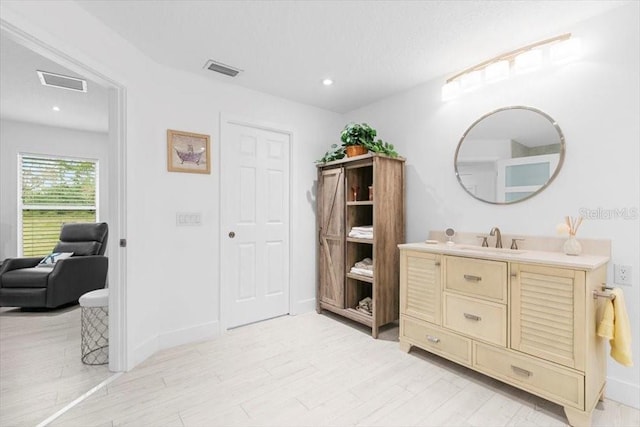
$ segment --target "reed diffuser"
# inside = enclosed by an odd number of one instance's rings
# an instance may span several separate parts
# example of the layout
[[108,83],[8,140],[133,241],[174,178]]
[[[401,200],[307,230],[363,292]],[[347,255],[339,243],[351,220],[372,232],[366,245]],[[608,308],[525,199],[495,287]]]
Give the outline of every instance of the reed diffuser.
[[569,236],[568,240],[564,244],[563,249],[565,254],[575,256],[579,255],[582,251],[581,245],[576,238],[576,234],[584,218],[581,216],[575,218],[568,216],[565,217],[565,222],[558,225],[557,230],[560,234],[568,234]]

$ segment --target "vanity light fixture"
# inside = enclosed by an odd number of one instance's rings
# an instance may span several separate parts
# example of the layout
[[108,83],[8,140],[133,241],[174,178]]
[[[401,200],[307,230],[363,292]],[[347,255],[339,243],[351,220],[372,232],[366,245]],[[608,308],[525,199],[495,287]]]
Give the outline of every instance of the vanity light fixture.
[[503,80],[508,78],[510,74],[510,65],[509,61],[505,60],[500,60],[490,64],[485,68],[485,83],[492,83]]
[[333,84],[333,80],[329,78],[326,78],[322,80],[322,84],[326,86],[331,86]]
[[465,74],[460,77],[460,87],[463,92],[468,92],[476,89],[482,85],[482,70],[474,71]]
[[492,83],[509,78],[511,74],[529,72],[542,67],[547,58],[554,63],[566,62],[577,58],[580,54],[580,40],[572,37],[571,32],[533,43],[495,57],[468,68],[448,79],[442,88],[441,95],[443,102],[454,98],[463,92],[469,92],[485,84]]
[[581,42],[579,38],[571,38],[564,41],[555,44],[550,47],[550,57],[551,61],[556,63],[563,62],[567,62],[578,58],[581,54]]
[[452,81],[448,82],[442,87],[442,91],[441,95],[443,101],[447,101],[452,99],[456,97],[460,94],[460,83],[457,79]]
[[58,112],[60,111],[60,108],[56,105],[55,104],[52,108],[53,111]]
[[514,67],[515,71],[519,73],[523,73],[533,71],[541,67],[542,65],[542,51],[538,49],[534,49],[522,53],[516,56],[514,60]]

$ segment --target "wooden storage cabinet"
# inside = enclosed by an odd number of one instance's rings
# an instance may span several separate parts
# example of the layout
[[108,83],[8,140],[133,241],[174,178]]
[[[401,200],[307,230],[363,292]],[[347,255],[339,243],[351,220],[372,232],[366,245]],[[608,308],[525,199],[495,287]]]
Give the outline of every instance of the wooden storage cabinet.
[[[404,159],[371,154],[336,161],[318,166],[318,194],[317,198],[318,238],[318,269],[317,312],[326,309],[371,327],[373,337],[377,338],[379,327],[399,319],[399,253],[396,246],[404,241]],[[355,263],[363,260],[370,257],[373,261],[373,276],[349,272]],[[373,226],[373,238],[348,237],[352,227]],[[372,299],[372,315],[356,310],[358,302],[367,297]]]
[[[606,374],[605,340],[596,337],[596,322],[601,316],[598,303],[592,296],[593,290],[599,290],[606,279],[606,263],[592,269],[584,269],[485,259],[479,257],[455,256],[404,248],[416,245],[401,245],[401,267],[400,346],[405,352],[416,346],[466,366],[564,406],[570,424],[575,426],[590,425],[592,412],[598,400],[603,397]],[[430,296],[434,297],[430,303],[425,300]]]

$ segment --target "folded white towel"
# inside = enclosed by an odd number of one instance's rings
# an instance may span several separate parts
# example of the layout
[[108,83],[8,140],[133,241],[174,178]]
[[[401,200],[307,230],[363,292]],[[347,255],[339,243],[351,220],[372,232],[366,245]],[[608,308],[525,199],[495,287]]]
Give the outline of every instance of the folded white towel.
[[362,269],[373,270],[373,260],[370,258],[366,258],[361,261],[354,263],[354,267]]
[[373,239],[373,234],[374,233],[370,232],[350,231],[348,235],[349,237],[358,238],[369,239]]
[[368,315],[372,314],[373,303],[371,298],[369,296],[358,302],[356,309],[357,310],[364,313]]
[[351,273],[369,277],[373,277],[373,271],[371,270],[352,267],[350,271]]
[[358,226],[352,227],[351,231],[364,231],[366,232],[373,231],[373,226],[371,225],[367,226]]

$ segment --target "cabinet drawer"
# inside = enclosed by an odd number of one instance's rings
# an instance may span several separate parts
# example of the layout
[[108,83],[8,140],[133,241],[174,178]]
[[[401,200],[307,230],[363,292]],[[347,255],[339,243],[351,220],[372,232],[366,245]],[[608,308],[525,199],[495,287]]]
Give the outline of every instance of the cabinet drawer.
[[401,321],[402,338],[404,337],[412,343],[426,350],[467,365],[471,365],[471,340],[452,333],[443,331],[443,329],[436,326],[433,326],[421,321],[402,316]]
[[506,303],[507,289],[507,262],[472,259],[459,257],[446,257],[445,284],[445,290],[450,290]]
[[584,377],[578,373],[538,360],[522,355],[518,355],[510,351],[492,347],[478,343],[474,343],[474,355],[473,366],[480,371],[560,404],[572,406],[584,411]]
[[506,306],[501,304],[444,293],[444,313],[443,326],[471,337],[486,341],[497,345],[506,346],[507,328],[507,313]]

